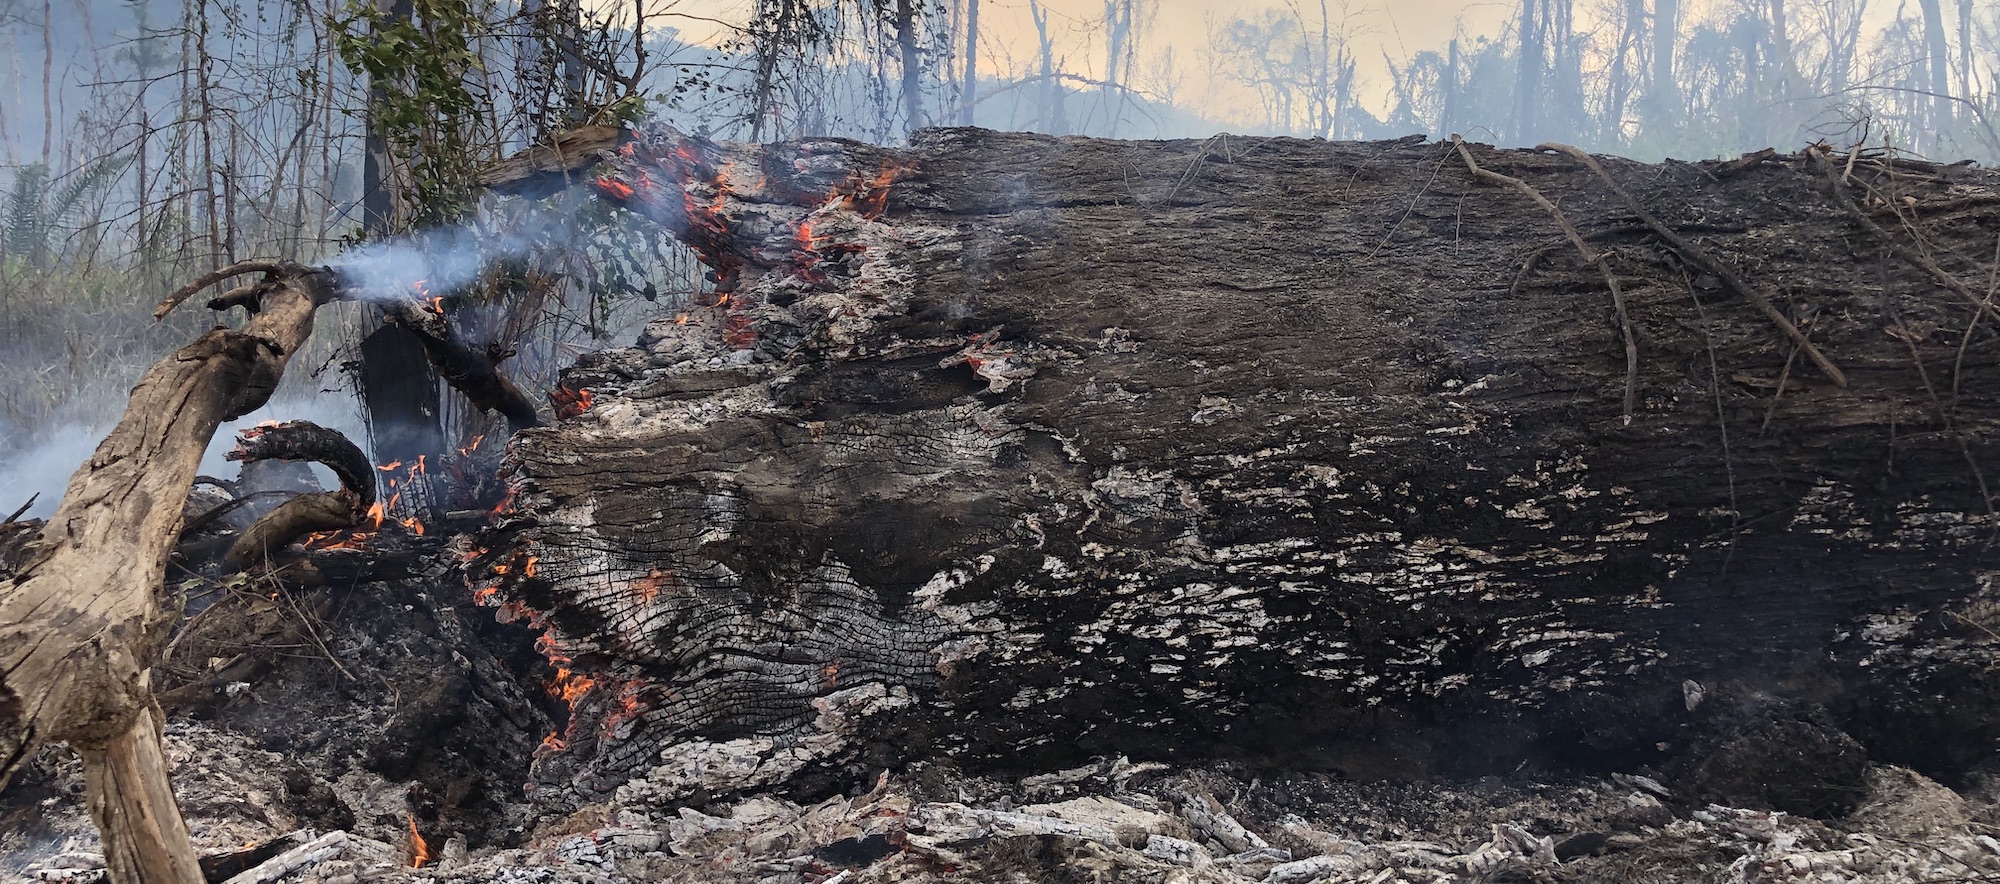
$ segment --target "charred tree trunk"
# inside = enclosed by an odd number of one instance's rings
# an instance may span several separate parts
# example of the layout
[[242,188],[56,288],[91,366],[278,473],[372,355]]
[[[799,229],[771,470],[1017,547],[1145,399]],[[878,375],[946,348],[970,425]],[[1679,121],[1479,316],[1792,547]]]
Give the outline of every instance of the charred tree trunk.
[[[436,377],[416,336],[387,323],[383,311],[372,308],[369,313],[371,327],[362,342],[358,381],[376,459],[386,463],[444,451],[445,443]],[[391,170],[396,161],[391,143],[376,121],[379,107],[386,102],[390,84],[369,83],[369,109],[363,173],[363,230],[370,238],[387,238],[402,227],[398,197]],[[413,13],[412,0],[373,0],[376,10],[395,22],[408,23]]]
[[50,741],[69,741],[86,760],[89,810],[99,827],[112,879],[119,884],[198,884],[202,878],[168,782],[148,673],[169,618],[159,602],[166,560],[179,533],[182,510],[206,445],[219,423],[252,411],[268,400],[289,360],[311,333],[314,310],[334,295],[332,274],[324,269],[274,264],[244,264],[211,274],[167,300],[161,314],[204,285],[247,272],[266,271],[265,282],[233,290],[211,302],[210,307],[247,306],[253,314],[241,329],[217,328],[157,363],[134,389],[126,415],[69,482],[63,501],[37,538],[20,551],[19,564],[0,588],[0,783],[13,774],[35,747]]
[[519,517],[494,553],[494,597],[549,629],[549,652],[588,675],[562,749],[542,759],[543,795],[684,801],[745,788],[845,786],[875,766],[940,755],[999,770],[1050,769],[1093,754],[1250,763],[1388,777],[1696,763],[1709,725],[1748,707],[1800,710],[1789,726],[1950,777],[1986,762],[2000,739],[1995,647],[1992,476],[2000,423],[2000,343],[1963,285],[2000,214],[2000,174],[1952,167],[1898,182],[1946,266],[1918,267],[1844,190],[1902,173],[1863,159],[1844,181],[1807,156],[1657,167],[1605,160],[1603,177],[1573,156],[1401,142],[1119,143],[951,129],[899,152],[834,141],[733,148],[657,131],[596,167],[598,192],[676,229],[727,282],[724,302],[652,323],[635,347],[586,357],[566,378],[595,405],[516,440]]

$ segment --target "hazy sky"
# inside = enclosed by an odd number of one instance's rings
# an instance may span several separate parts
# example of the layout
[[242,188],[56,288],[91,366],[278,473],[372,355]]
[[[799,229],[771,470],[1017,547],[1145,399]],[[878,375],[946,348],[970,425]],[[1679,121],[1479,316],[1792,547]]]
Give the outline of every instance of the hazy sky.
[[[1385,87],[1383,53],[1400,61],[1421,50],[1442,48],[1462,24],[1468,34],[1494,34],[1506,21],[1516,2],[1468,2],[1464,0],[1349,0],[1344,6],[1337,0],[1327,0],[1334,22],[1348,21],[1367,105],[1377,105]],[[1291,9],[1285,2],[1226,2],[1222,0],[1140,0],[1153,11],[1150,26],[1142,38],[1139,86],[1145,87],[1145,72],[1164,48],[1172,47],[1177,57],[1181,103],[1199,105],[1211,100],[1229,100],[1210,89],[1206,52],[1210,21],[1252,16],[1266,9]],[[1019,73],[1036,62],[1036,38],[1028,0],[980,0],[981,74]],[[1050,12],[1052,35],[1067,71],[1092,77],[1103,69],[1103,0],[1045,0],[1042,6]],[[675,10],[740,22],[748,15],[748,0],[679,0]],[[683,28],[685,38],[706,42],[716,39],[718,27],[680,18],[670,23]],[[1317,28],[1319,0],[1301,0],[1307,19]],[[1233,116],[1225,111],[1206,114],[1220,119]]]

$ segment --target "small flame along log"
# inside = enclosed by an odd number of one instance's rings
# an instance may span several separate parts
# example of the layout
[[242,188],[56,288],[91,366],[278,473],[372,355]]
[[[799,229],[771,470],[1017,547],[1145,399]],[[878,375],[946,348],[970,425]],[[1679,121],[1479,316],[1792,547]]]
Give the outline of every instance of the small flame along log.
[[38,536],[24,546],[0,590],[0,787],[42,743],[66,740],[78,749],[85,763],[88,807],[100,831],[112,882],[122,884],[195,884],[204,880],[170,787],[160,741],[162,721],[151,692],[149,671],[171,619],[159,604],[159,589],[201,456],[218,425],[266,403],[291,358],[311,334],[316,308],[341,296],[331,269],[264,260],[233,265],[200,277],[162,302],[161,316],[202,289],[235,276],[262,272],[261,281],[233,289],[209,303],[216,310],[241,305],[251,314],[241,328],[215,328],[155,364],[134,389],[124,417],[70,480],[63,501]]
[[335,431],[304,420],[248,429],[239,435],[238,446],[226,456],[229,460],[246,462],[273,459],[313,461],[327,465],[342,485],[335,491],[303,494],[287,500],[244,530],[224,556],[223,565],[235,572],[267,559],[290,543],[313,532],[356,527],[375,501],[374,472],[365,454],[347,438]]

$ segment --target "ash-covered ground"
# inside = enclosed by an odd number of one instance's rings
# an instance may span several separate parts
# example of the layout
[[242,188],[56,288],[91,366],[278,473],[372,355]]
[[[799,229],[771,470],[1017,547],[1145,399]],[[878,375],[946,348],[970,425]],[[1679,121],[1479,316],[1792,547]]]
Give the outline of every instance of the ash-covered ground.
[[[1689,801],[1649,777],[1486,779],[1459,783],[1354,782],[1309,773],[1254,776],[1242,770],[1180,769],[1122,759],[1015,779],[972,776],[938,763],[882,775],[871,790],[806,803],[764,794],[697,807],[649,806],[633,791],[567,815],[537,817],[524,799],[502,814],[524,827],[518,833],[442,832],[433,821],[412,829],[406,785],[354,770],[332,781],[243,734],[185,720],[169,726],[167,744],[182,802],[199,847],[206,855],[280,859],[263,877],[229,878],[223,868],[211,880],[313,882],[756,882],[760,884],[896,882],[1362,882],[1531,881],[1562,882],[1964,882],[2000,879],[2000,792],[1985,778],[1956,791],[1904,768],[1870,766],[1859,805],[1830,820]],[[95,833],[83,811],[80,765],[63,750],[48,750],[26,782],[9,791],[1,841],[7,881],[98,881]]]

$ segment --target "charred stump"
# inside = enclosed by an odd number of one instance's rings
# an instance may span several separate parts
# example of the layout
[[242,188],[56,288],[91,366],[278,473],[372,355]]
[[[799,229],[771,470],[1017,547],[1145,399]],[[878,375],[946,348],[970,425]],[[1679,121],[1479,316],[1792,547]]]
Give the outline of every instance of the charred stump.
[[240,570],[262,560],[268,561],[272,554],[307,534],[355,527],[365,517],[373,516],[379,528],[381,511],[375,507],[375,470],[362,451],[339,433],[304,420],[248,429],[239,435],[237,446],[225,457],[246,463],[274,459],[318,462],[330,468],[342,486],[335,490],[303,494],[290,498],[247,527],[234,541],[222,559],[226,569]]
[[[855,784],[871,769],[941,755],[978,769],[1048,770],[1102,754],[1412,778],[1537,768],[1667,769],[1697,787],[1726,793],[1759,776],[1846,778],[1858,753],[1957,778],[1999,748],[1993,498],[2000,350],[1977,296],[2000,221],[2000,173],[1856,156],[1830,179],[1815,154],[1661,166],[1454,144],[1250,139],[1131,143],[960,130],[926,131],[905,151],[832,140],[735,147],[652,129],[565,170],[607,198],[670,226],[713,268],[708,302],[651,323],[635,347],[588,356],[565,376],[590,407],[516,439],[517,514],[481,595],[548,629],[545,650],[568,667],[575,719],[540,761],[545,794],[677,802],[768,787],[811,792]],[[1845,780],[1747,798],[1807,812],[1838,812]],[[1741,750],[1759,733],[1810,749],[1806,766]],[[547,187],[547,161],[520,173]]]

